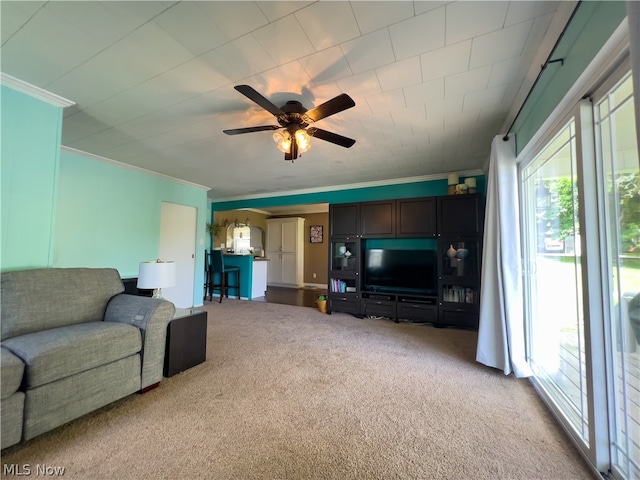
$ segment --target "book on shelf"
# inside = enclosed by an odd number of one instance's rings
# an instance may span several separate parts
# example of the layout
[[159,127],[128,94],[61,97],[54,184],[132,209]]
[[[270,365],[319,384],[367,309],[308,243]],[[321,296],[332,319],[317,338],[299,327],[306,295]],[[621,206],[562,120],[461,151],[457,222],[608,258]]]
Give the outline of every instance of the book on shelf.
[[342,293],[346,292],[346,286],[347,288],[346,282],[339,279],[331,279],[331,291],[333,292],[337,292]]
[[478,289],[474,288],[459,286],[445,286],[443,289],[443,300],[448,302],[459,303],[466,303],[473,304],[478,303]]

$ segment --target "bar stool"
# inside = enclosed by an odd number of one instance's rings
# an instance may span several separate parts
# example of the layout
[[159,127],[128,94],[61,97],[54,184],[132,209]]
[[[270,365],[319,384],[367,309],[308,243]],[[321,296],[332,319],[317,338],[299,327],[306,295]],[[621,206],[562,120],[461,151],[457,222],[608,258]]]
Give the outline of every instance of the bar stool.
[[208,294],[209,294],[211,301],[211,295],[210,297],[212,279],[211,266],[211,255],[209,251],[205,249],[204,264],[204,273],[205,271],[204,280],[204,294],[203,301],[205,300]]
[[[220,296],[219,303],[221,303],[223,295],[229,296],[229,289],[236,289],[237,291],[238,299],[240,299],[240,267],[234,266],[228,267],[224,265],[224,257],[221,250],[211,250],[211,278],[209,294],[209,299],[211,302],[213,290],[218,288],[220,291]],[[235,273],[236,279],[236,285],[229,285],[229,273]],[[216,274],[220,279],[220,283],[215,283]]]

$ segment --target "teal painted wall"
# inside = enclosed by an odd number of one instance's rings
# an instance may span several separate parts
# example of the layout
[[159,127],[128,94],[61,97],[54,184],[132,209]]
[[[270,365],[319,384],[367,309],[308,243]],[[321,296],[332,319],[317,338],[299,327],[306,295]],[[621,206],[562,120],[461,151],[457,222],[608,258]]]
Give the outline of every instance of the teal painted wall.
[[564,64],[557,62],[548,65],[544,71],[517,119],[512,130],[516,135],[516,149],[519,154],[539,129],[613,33],[626,17],[626,1],[587,1],[580,3],[571,22],[557,47],[552,59],[563,59]]
[[56,220],[58,228],[55,236],[54,265],[62,267],[86,266],[91,267],[116,267],[123,276],[136,276],[138,263],[145,259],[157,258],[159,242],[160,219],[158,194],[162,191],[157,188],[153,179],[139,172],[131,171],[77,154],[62,151],[61,157],[59,203],[60,207]]
[[202,305],[204,274],[205,225],[208,213],[206,191],[200,188],[183,184],[64,150],[61,153],[53,258],[53,267],[110,267],[118,269],[122,277],[135,277],[138,273],[139,261],[158,258],[161,206],[162,201],[195,207],[197,212],[196,276],[195,280],[194,305]]
[[364,239],[362,245],[363,250],[379,248],[386,249],[409,250],[437,250],[437,240],[433,238],[420,238],[416,239],[404,238],[399,238],[397,239]]
[[197,209],[196,277],[194,281],[194,306],[203,304],[205,225],[208,213],[206,190],[67,151],[61,151],[60,144],[62,121],[62,109],[2,85],[0,90],[1,164],[1,180],[2,220],[0,269],[4,271],[43,267],[116,267],[123,277],[137,276],[139,262],[158,257],[161,208],[162,201],[192,206]]
[[4,85],[0,85],[0,129],[2,133],[0,153],[1,167],[1,194],[0,271],[7,271],[51,266],[51,262],[56,190],[62,116],[62,108],[53,105],[17,91]]
[[[254,199],[239,200],[222,202],[213,202],[210,208],[214,211],[221,211],[242,208],[262,208],[317,203],[345,203],[428,196],[446,195],[448,186],[446,178],[428,181],[358,188],[321,192]],[[477,180],[477,190],[485,193],[485,175],[474,176]],[[461,181],[467,177],[461,177]]]

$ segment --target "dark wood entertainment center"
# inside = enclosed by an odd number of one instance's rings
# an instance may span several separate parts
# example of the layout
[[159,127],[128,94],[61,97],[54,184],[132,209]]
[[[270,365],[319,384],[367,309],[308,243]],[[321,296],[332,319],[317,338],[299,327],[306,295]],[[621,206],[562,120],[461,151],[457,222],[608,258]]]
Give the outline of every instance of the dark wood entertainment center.
[[[397,322],[403,320],[442,326],[477,329],[478,323],[483,224],[484,220],[484,200],[482,194],[470,194],[412,198],[355,203],[331,204],[329,211],[329,232],[330,238],[329,259],[328,312],[344,312],[359,316],[377,316],[390,318]],[[366,291],[364,281],[364,258],[368,239],[431,239],[436,253],[437,273],[437,285],[433,296],[399,291]]]

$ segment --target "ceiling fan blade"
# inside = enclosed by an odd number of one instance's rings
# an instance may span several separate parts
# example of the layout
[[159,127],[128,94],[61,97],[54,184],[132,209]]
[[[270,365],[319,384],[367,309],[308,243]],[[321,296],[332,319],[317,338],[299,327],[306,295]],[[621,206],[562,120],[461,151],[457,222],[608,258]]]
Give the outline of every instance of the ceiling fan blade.
[[348,95],[344,93],[306,112],[305,115],[312,121],[307,123],[314,122],[345,110],[355,106],[355,101]]
[[347,137],[324,130],[313,127],[307,128],[307,133],[311,136],[333,143],[346,148],[349,148],[357,142],[355,140]]
[[263,131],[272,130],[276,130],[282,128],[281,126],[271,125],[264,126],[259,126],[243,128],[223,130],[224,133],[228,135],[234,135],[248,133]]
[[276,116],[284,115],[284,112],[270,101],[250,86],[248,85],[238,85],[233,87],[238,91],[257,104],[269,112]]

